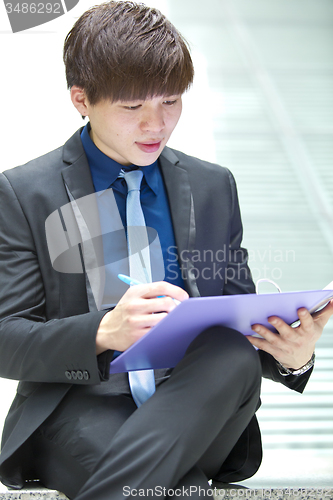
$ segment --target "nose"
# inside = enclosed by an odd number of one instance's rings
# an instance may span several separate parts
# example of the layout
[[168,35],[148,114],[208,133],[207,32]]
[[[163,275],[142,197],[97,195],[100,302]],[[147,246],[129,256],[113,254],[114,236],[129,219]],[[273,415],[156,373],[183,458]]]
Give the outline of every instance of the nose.
[[141,127],[145,132],[152,132],[157,133],[163,130],[165,126],[164,116],[163,109],[153,107],[155,108],[146,109],[144,115],[142,116]]

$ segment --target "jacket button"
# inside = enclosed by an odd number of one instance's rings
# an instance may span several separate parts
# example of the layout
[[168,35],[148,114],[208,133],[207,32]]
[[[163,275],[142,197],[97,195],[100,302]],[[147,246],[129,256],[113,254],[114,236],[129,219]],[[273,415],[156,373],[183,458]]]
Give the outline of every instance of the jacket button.
[[72,378],[71,372],[70,371],[66,371],[65,374],[65,375],[67,378],[67,379],[71,380]]
[[77,372],[73,370],[71,373],[71,376],[73,380],[76,380],[77,378]]
[[83,376],[84,380],[88,380],[90,377],[90,375],[88,371],[86,369],[83,373]]
[[83,378],[83,372],[80,370],[78,370],[77,373],[77,378],[78,380],[82,380]]

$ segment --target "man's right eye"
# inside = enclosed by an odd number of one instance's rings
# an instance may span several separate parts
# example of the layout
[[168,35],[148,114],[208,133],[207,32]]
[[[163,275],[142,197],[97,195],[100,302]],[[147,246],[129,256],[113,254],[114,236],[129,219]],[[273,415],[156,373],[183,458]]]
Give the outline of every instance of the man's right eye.
[[134,110],[138,109],[141,105],[137,105],[135,106],[124,106],[124,108],[130,110]]

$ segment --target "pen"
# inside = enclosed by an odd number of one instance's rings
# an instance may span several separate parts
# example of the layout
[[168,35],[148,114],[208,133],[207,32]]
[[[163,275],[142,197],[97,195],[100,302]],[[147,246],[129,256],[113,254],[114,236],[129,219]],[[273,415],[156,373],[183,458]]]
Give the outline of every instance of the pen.
[[118,278],[125,283],[131,286],[134,285],[138,285],[143,284],[143,283],[130,277],[126,275],[120,274],[118,274]]
[[[134,285],[139,285],[143,284],[143,283],[137,280],[126,275],[120,274],[118,274],[118,278],[125,283],[131,286]],[[172,299],[178,306],[180,303],[181,302],[176,299]],[[159,296],[156,298],[161,298],[165,296]]]

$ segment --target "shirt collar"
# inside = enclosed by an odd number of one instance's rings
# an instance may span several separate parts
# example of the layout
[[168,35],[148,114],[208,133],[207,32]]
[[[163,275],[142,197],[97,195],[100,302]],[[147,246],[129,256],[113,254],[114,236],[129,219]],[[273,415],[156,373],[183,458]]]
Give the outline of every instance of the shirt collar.
[[[90,137],[89,133],[91,128],[89,122],[83,129],[81,133],[81,140],[87,157],[91,172],[94,185],[96,192],[102,191],[109,188],[115,181],[118,177],[121,169],[127,170],[131,170],[133,166],[125,167],[112,159],[99,150]],[[158,162],[157,160],[152,164],[144,167],[140,167],[144,175],[144,177],[148,185],[157,196],[158,192]]]

